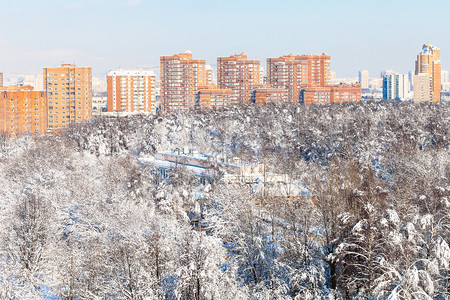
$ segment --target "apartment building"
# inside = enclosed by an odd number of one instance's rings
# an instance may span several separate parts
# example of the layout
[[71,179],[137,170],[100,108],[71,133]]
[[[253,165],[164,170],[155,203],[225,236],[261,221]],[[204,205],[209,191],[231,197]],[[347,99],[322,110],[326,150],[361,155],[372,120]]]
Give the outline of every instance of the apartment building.
[[418,74],[413,76],[413,90],[414,96],[413,101],[417,103],[424,102],[428,102],[432,101],[432,80],[430,75],[426,73],[420,73]]
[[288,92],[288,98],[291,103],[298,103],[300,98],[300,93],[303,88],[310,87],[323,87],[329,85],[331,76],[330,63],[330,56],[324,54],[320,55],[287,55],[276,58],[267,58],[267,82],[274,88],[285,88]]
[[409,81],[408,74],[389,74],[383,76],[383,100],[406,100],[408,95],[410,91],[410,85]]
[[108,104],[108,112],[146,113],[155,112],[156,110],[156,76],[153,71],[147,70],[113,70],[108,73],[107,78]]
[[369,87],[369,74],[368,70],[360,70],[359,73],[359,80],[362,89],[368,89]]
[[279,104],[288,102],[288,91],[284,88],[273,88],[268,84],[262,84],[264,85],[254,86],[252,97],[252,102],[253,102],[259,105],[264,105],[268,103],[275,103]]
[[58,130],[66,127],[71,123],[91,119],[92,117],[92,69],[89,67],[78,67],[73,64],[62,64],[62,66],[43,68],[44,88],[46,92],[46,99],[48,111],[48,126],[49,130]]
[[355,102],[361,100],[361,86],[359,83],[355,84],[342,84],[337,85],[333,85],[320,87],[308,87],[301,90],[300,95],[300,101],[306,105],[319,104],[341,103],[350,102]]
[[34,135],[41,134],[45,134],[47,130],[47,110],[45,92],[41,91],[35,91],[32,86],[22,86],[10,85],[9,87],[0,87],[0,134],[9,137],[17,137],[26,134],[30,134]]
[[[423,74],[427,74],[430,78],[431,89],[430,90],[431,95],[430,96],[432,102],[440,102],[441,82],[441,68],[440,53],[440,49],[434,46],[429,44],[424,44],[422,50],[417,56],[415,67],[415,74],[416,76],[420,74],[418,81],[422,80]],[[414,102],[419,102],[429,97],[423,97],[419,93],[416,100],[416,94],[414,97]],[[419,90],[423,92],[423,88]],[[416,82],[415,78],[413,82]],[[416,91],[416,88],[413,89]]]
[[342,83],[340,84],[331,86],[331,92],[330,103],[339,103],[352,102],[356,102],[361,100],[361,85],[360,83],[350,84],[346,84]]
[[169,112],[173,110],[195,108],[196,95],[199,86],[207,86],[210,84],[209,80],[212,80],[211,72],[207,71],[204,59],[193,59],[191,51],[170,56],[160,56],[160,73],[161,83],[160,88],[161,110],[164,112]]
[[217,85],[219,89],[227,89],[232,90],[232,98],[230,103],[231,105],[242,104],[248,104],[251,100],[253,91],[255,86],[262,84],[260,61],[258,60],[248,60],[245,52],[227,57],[217,57]]
[[197,94],[197,103],[201,109],[218,109],[223,108],[230,105],[233,98],[233,93],[231,89],[220,89],[214,84],[210,84],[209,86],[199,87]]

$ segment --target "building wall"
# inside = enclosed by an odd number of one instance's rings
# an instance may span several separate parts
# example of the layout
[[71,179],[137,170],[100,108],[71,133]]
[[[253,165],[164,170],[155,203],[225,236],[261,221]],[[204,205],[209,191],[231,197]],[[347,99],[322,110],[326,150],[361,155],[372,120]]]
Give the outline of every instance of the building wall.
[[302,89],[300,95],[300,101],[306,105],[319,104],[341,103],[348,102],[356,102],[361,100],[361,88],[360,84],[339,84],[341,85],[336,85],[321,87],[310,87]]
[[41,91],[34,91],[32,86],[25,86],[21,87],[17,86],[9,86],[0,89],[0,133],[5,134],[10,137],[17,137],[26,134],[30,134],[34,135],[39,134],[45,134],[47,130],[47,110],[45,92]]
[[362,89],[368,89],[369,87],[369,74],[368,70],[363,70],[359,71],[359,80]]
[[414,98],[414,102],[418,103],[423,102],[430,102],[432,99],[432,92],[431,94],[432,86],[432,82],[431,78],[428,74],[424,73],[420,73],[418,74],[413,76]]
[[155,104],[156,100],[156,76],[152,71],[140,70],[115,70],[108,73],[107,77],[108,93],[108,112],[137,112],[142,113],[155,112],[156,108]]
[[232,90],[228,89],[219,89],[213,84],[206,87],[200,87],[197,93],[197,102],[201,109],[223,108],[230,105],[232,100],[232,94],[233,96]]
[[430,91],[431,95],[431,102],[440,102],[441,82],[441,70],[440,53],[440,49],[432,45],[424,44],[422,50],[417,56],[415,71],[415,76],[421,73],[429,75],[431,80],[431,87],[432,87]]
[[242,104],[248,104],[251,100],[253,90],[253,86],[262,84],[261,79],[261,69],[259,60],[248,60],[245,52],[227,57],[217,57],[217,84],[220,89],[230,89],[233,93],[233,98],[231,101],[231,105]]
[[161,98],[161,108],[163,112],[168,112],[179,109],[189,109],[195,107],[195,96],[199,86],[207,86],[209,76],[205,66],[205,60],[197,59],[192,59],[192,54],[188,52],[173,55],[173,56],[160,56]]
[[259,105],[264,105],[268,103],[276,103],[278,104],[283,103],[287,103],[288,101],[288,91],[284,88],[277,89],[275,88],[270,87],[270,85],[266,84],[265,85],[255,86],[255,90],[253,91],[252,102],[253,102]]
[[359,84],[339,84],[341,85],[337,85],[331,86],[331,97],[330,102],[333,103],[356,102],[360,101],[361,99],[361,85]]
[[410,90],[410,87],[408,74],[389,74],[387,75],[383,75],[383,100],[395,100],[397,99],[402,100],[406,100]]
[[441,73],[441,85],[442,85],[450,81],[449,71],[445,70],[442,70]]
[[58,130],[66,127],[71,123],[92,119],[92,69],[89,67],[78,67],[73,64],[63,64],[59,67],[51,67],[43,69],[44,88],[46,91],[46,98],[48,109],[48,128],[51,130]]

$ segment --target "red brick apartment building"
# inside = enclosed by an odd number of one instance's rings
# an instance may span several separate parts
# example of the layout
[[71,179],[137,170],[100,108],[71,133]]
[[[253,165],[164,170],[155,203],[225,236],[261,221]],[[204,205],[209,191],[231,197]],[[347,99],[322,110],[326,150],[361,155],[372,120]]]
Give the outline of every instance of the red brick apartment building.
[[231,89],[218,89],[215,84],[210,84],[209,86],[199,87],[197,94],[197,102],[201,109],[223,108],[230,105],[233,99],[233,93]]
[[276,58],[267,58],[267,82],[274,88],[286,88],[288,92],[288,98],[294,103],[298,103],[300,92],[303,88],[315,86],[318,87],[329,85],[330,81],[330,56],[324,54],[320,55],[287,55]]
[[27,134],[37,135],[38,134],[45,134],[47,130],[47,110],[45,92],[41,91],[34,91],[32,86],[17,86],[14,85],[6,87],[0,87],[0,132],[5,135],[12,138]]
[[267,84],[262,85],[254,86],[254,89],[252,97],[253,102],[259,105],[264,105],[268,103],[288,103],[288,93],[287,89],[283,88],[274,88]]
[[361,89],[360,85],[348,85],[344,84],[334,85],[330,85],[330,77],[331,73],[330,64],[331,61],[330,57],[324,54],[320,55],[287,55],[276,58],[267,58],[267,82],[274,88],[286,88],[288,100],[294,103],[303,103],[306,105],[322,103],[335,103],[360,101],[361,97]]
[[245,52],[227,57],[217,57],[217,84],[219,89],[227,89],[232,90],[233,98],[230,103],[231,105],[242,104],[240,103],[246,104],[250,103],[254,87],[262,84],[261,79],[262,69],[261,69],[259,60],[248,60]]
[[168,56],[160,56],[160,63],[161,91],[161,108],[163,112],[168,112],[179,109],[187,109],[195,107],[196,94],[199,86],[208,86],[212,77],[210,70],[206,68],[205,61],[204,59],[192,59],[192,53],[187,52]]
[[156,76],[153,71],[147,70],[113,70],[108,73],[107,78],[108,104],[108,112],[146,113],[155,112],[156,108]]
[[361,86],[358,82],[358,84],[345,84],[333,85],[321,87],[308,87],[301,90],[300,95],[300,101],[306,105],[319,104],[341,103],[348,102],[353,102],[360,101],[361,97]]

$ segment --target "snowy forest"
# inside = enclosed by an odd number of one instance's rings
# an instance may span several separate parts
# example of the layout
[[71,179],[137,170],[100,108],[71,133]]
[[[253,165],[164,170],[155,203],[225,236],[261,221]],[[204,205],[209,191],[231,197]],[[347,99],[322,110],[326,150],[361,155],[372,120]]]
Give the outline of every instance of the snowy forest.
[[[222,110],[182,111],[159,115],[112,118],[98,117],[86,123],[75,124],[56,135],[22,138],[0,144],[0,299],[391,299],[450,299],[450,106],[446,104],[419,104],[399,102],[369,102],[308,106],[280,105],[230,107]],[[263,165],[266,173],[283,175],[284,181],[250,183],[221,180],[222,166],[216,165],[215,176],[204,182],[185,166],[176,167],[162,180],[153,166],[141,162],[161,151],[176,149],[190,148],[200,153],[221,153],[249,164]]]

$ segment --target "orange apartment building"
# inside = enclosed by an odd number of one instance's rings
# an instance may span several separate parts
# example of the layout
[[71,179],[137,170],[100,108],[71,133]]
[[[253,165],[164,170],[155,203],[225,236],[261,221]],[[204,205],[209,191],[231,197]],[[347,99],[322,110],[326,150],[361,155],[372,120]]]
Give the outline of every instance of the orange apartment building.
[[320,87],[308,87],[301,90],[300,95],[300,102],[305,105],[338,103],[353,102],[360,101],[361,97],[361,87],[360,83],[356,84],[342,84],[337,85],[333,85]]
[[18,137],[25,134],[30,134],[34,135],[45,134],[47,130],[47,110],[45,92],[41,91],[34,91],[32,86],[17,86],[14,85],[0,88],[0,132],[8,137]]
[[196,95],[199,86],[207,86],[212,82],[208,82],[212,77],[211,71],[207,71],[204,59],[192,59],[192,53],[188,52],[167,56],[160,56],[160,72],[161,84],[160,88],[161,102],[161,108],[162,112],[168,112],[179,109],[189,109],[195,107]]
[[261,77],[262,69],[261,69],[259,60],[248,60],[245,52],[227,57],[217,57],[217,84],[219,89],[227,89],[232,90],[233,94],[230,104],[234,105],[243,103],[248,104],[251,100],[254,87],[262,84]]
[[232,89],[218,89],[215,84],[210,84],[209,86],[199,87],[197,94],[197,102],[199,106],[202,110],[205,109],[218,109],[223,108],[227,106],[231,103],[233,96]]
[[[430,76],[431,82],[431,95],[430,97],[432,102],[440,102],[441,84],[441,68],[440,53],[440,49],[434,46],[429,44],[424,44],[422,50],[417,56],[415,67],[415,75],[421,75],[426,74]],[[420,102],[421,95],[414,95],[415,101]]]
[[287,89],[283,88],[274,88],[267,84],[255,86],[254,87],[252,98],[252,102],[253,102],[259,105],[264,105],[268,103],[275,103],[279,104],[288,102],[288,93]]
[[276,58],[267,58],[267,82],[274,88],[285,88],[288,92],[288,99],[293,103],[298,103],[301,90],[306,87],[321,87],[329,85],[331,76],[330,63],[330,56],[324,54],[320,55],[287,55]]
[[151,70],[113,70],[108,73],[107,78],[108,104],[108,112],[146,113],[155,112],[156,110],[156,75]]
[[92,117],[92,69],[89,67],[78,67],[73,64],[63,64],[59,67],[51,67],[43,69],[44,84],[44,88],[46,92],[46,97],[48,112],[48,126],[49,130],[58,130],[66,127],[71,123],[91,119]]

